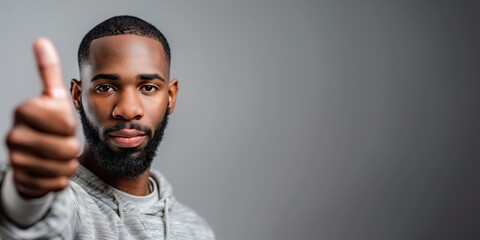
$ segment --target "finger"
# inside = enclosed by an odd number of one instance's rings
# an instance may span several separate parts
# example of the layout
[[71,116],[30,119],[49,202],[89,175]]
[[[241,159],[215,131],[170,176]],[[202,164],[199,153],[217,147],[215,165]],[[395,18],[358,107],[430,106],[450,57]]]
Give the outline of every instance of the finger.
[[42,133],[22,124],[18,124],[8,135],[6,141],[10,151],[20,150],[21,151],[25,151],[43,158],[51,159],[59,161],[67,161],[77,157],[81,149],[79,140],[74,136],[68,136],[68,137]]
[[70,109],[70,105],[66,104],[59,104],[57,100],[46,98],[35,98],[27,101],[17,108],[15,109],[14,118],[15,116],[14,124],[25,124],[34,128],[41,132],[66,136],[73,136],[76,131],[76,119],[72,113],[68,111]]
[[10,161],[12,168],[16,171],[22,171],[27,172],[30,176],[47,177],[58,177],[65,176],[69,177],[75,174],[79,164],[77,159],[73,159],[69,161],[58,161],[50,159],[41,158],[35,155],[29,153],[18,151],[10,151]]
[[67,96],[65,87],[63,83],[59,57],[56,51],[54,46],[50,40],[44,37],[37,39],[34,43],[34,51],[38,68],[40,73],[43,85],[43,94],[51,97],[58,98],[64,98]]
[[35,177],[31,176],[25,172],[21,171],[14,171],[13,177],[17,188],[22,195],[26,195],[29,197],[39,197],[49,192],[62,190],[68,186],[68,177],[51,177],[53,178],[45,177]]
[[39,198],[44,196],[50,192],[52,191],[50,191],[35,189],[31,189],[23,186],[23,185],[17,183],[15,186],[15,187],[20,195],[24,198],[29,199]]

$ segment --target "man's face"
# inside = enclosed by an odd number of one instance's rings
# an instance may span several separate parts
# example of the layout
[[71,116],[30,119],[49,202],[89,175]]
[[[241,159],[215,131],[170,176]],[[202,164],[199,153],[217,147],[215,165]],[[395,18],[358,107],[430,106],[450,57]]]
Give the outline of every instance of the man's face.
[[[166,60],[163,48],[160,42],[149,38],[133,35],[119,35],[100,38],[91,42],[89,59],[81,67],[81,86],[74,82],[72,86],[72,93],[75,105],[80,112],[87,141],[101,166],[115,174],[137,176],[149,167],[162,136],[167,120],[167,115],[173,111],[177,88],[177,81],[169,81],[169,64]],[[132,173],[132,168],[136,169]]]

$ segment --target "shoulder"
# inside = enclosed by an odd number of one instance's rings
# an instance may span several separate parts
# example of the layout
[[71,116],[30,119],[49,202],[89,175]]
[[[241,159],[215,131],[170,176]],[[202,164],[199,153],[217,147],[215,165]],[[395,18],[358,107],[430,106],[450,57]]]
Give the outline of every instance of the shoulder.
[[177,201],[172,208],[172,213],[182,216],[184,221],[198,223],[199,225],[203,225],[208,226],[205,220],[191,208]]
[[176,203],[172,206],[171,213],[174,217],[175,222],[182,225],[187,228],[184,229],[195,235],[195,239],[215,239],[213,230],[207,222],[196,212],[191,208],[179,202],[174,202]]
[[151,169],[151,175],[158,185],[160,194],[161,201],[166,199],[170,199],[170,204],[167,204],[169,218],[171,222],[173,231],[177,239],[187,239],[210,240],[215,239],[214,232],[207,222],[195,211],[191,208],[177,201],[173,194],[173,189],[170,183],[160,172]]

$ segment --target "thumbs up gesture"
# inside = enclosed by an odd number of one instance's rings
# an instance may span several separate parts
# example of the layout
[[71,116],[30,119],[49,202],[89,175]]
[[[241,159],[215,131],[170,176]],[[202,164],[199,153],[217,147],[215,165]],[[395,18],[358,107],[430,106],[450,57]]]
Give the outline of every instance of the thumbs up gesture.
[[77,156],[80,150],[80,142],[75,138],[76,121],[70,101],[63,83],[59,58],[53,45],[47,38],[41,38],[34,42],[34,51],[39,73],[43,84],[43,90],[42,95],[28,100],[15,109],[14,124],[7,136],[6,141],[9,151],[9,160],[13,170],[14,182],[18,192],[26,198],[36,198],[41,197],[50,192],[62,190],[68,186],[69,177],[75,174],[78,164]]

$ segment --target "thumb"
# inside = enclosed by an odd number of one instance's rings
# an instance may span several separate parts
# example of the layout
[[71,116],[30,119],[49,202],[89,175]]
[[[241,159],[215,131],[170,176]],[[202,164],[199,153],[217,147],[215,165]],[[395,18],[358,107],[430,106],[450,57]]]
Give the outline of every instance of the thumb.
[[61,70],[59,57],[52,42],[48,38],[41,37],[35,41],[33,46],[37,65],[42,80],[43,86],[43,95],[49,96],[55,98],[65,98],[67,94],[63,83]]

